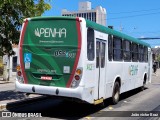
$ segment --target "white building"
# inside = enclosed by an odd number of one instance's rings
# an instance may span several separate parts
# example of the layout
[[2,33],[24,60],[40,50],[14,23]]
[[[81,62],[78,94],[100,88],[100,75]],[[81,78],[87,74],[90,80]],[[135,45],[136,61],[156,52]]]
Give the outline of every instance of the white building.
[[18,53],[19,55],[18,50],[18,45],[13,44],[12,46],[13,50],[15,53],[15,54],[9,57],[7,56],[9,55],[4,55],[3,58],[3,64],[4,68],[3,75],[3,79],[5,79],[6,80],[11,78],[16,75],[16,69],[17,65]]
[[155,46],[155,48],[160,48],[160,46]]
[[67,9],[63,9],[62,12],[62,16],[69,16],[82,17],[86,19],[90,20],[102,25],[106,26],[106,16],[107,12],[106,14],[106,9],[101,7],[102,6],[98,6],[94,9],[91,8],[91,2],[87,1],[85,2],[81,2],[79,3],[79,7],[78,11],[68,11]]

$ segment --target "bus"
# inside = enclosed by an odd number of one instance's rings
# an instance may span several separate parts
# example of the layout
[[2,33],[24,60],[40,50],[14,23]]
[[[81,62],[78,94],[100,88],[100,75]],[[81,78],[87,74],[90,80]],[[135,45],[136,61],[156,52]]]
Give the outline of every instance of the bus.
[[112,98],[113,104],[117,104],[119,100],[120,94],[133,89],[141,87],[144,88],[145,85],[151,82],[152,64],[151,46],[148,44],[140,40],[117,31],[80,17],[66,17],[44,17],[26,18],[22,26],[19,45],[19,62],[17,67],[16,88],[17,91],[25,93],[30,93],[55,96],[63,98],[72,98],[92,104],[98,104],[103,103],[106,98]]

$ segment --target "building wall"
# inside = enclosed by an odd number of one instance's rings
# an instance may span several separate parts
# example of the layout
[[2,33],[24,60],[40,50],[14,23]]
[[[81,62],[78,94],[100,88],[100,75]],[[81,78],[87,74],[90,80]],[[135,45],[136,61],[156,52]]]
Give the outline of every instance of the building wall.
[[13,50],[15,53],[15,55],[11,56],[10,59],[10,78],[12,75],[16,75],[16,73],[17,62],[18,56],[18,48],[13,48]]
[[15,54],[9,57],[9,60],[7,64],[9,70],[9,74],[8,72],[10,78],[16,75],[16,69],[17,65],[18,53],[19,55],[18,50],[18,45],[13,44],[12,46],[13,50],[15,53]]
[[65,9],[62,10],[62,16],[71,16],[78,17],[82,17],[86,19],[90,20],[99,24],[106,26],[106,15],[107,17],[106,9],[101,7],[101,6],[96,7],[96,9],[91,9],[91,2],[85,1],[87,2],[80,2],[79,5],[79,10],[77,11],[69,11]]

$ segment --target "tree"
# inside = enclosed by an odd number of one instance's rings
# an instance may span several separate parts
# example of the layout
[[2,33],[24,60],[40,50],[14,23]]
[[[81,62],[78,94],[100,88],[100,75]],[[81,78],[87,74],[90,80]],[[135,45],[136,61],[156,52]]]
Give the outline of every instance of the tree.
[[160,54],[158,54],[156,60],[156,61],[160,62]]
[[[12,49],[12,43],[16,43],[16,45],[19,41],[21,27],[24,19],[28,17],[30,17],[41,16],[45,11],[50,9],[51,7],[48,2],[44,2],[48,0],[0,0],[0,55],[8,54],[9,55],[13,55],[14,53]],[[49,0],[47,1],[49,2]]]

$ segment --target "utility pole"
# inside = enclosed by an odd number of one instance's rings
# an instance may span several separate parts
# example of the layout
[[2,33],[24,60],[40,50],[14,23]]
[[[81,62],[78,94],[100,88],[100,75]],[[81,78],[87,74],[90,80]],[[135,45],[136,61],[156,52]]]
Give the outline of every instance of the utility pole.
[[120,31],[122,32],[124,28],[123,29],[122,24],[120,24]]

